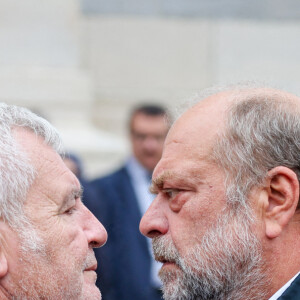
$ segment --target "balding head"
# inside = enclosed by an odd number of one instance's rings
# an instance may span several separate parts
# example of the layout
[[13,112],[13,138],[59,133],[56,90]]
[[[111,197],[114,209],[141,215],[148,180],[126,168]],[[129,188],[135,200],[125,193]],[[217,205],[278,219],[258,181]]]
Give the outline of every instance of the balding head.
[[298,179],[300,175],[299,161],[300,163],[300,121],[299,117],[300,99],[294,95],[274,89],[268,88],[248,88],[246,89],[238,89],[230,91],[219,103],[223,102],[226,107],[226,111],[223,129],[219,130],[218,135],[213,148],[212,155],[215,161],[223,167],[226,173],[229,182],[231,182],[232,189],[239,193],[238,199],[245,198],[253,186],[263,184],[264,180],[267,175],[268,171],[278,166],[285,166],[296,172]]
[[[297,210],[299,197],[300,125],[299,111],[300,99],[293,95],[275,89],[244,86],[232,88],[207,96],[203,100],[198,102],[180,116],[172,127],[166,139],[162,157],[154,170],[152,191],[158,195],[142,219],[140,226],[142,233],[153,239],[153,247],[156,258],[164,263],[160,273],[164,286],[164,299],[268,299],[282,286],[300,270],[299,246],[299,229],[300,219]],[[281,271],[281,278],[271,276]]]
[[[195,147],[201,147],[206,144],[211,146],[210,153],[211,157],[215,162],[223,167],[229,182],[233,183],[238,193],[244,197],[249,191],[253,185],[261,183],[268,170],[281,165],[291,168],[300,178],[300,149],[299,145],[300,137],[300,98],[292,94],[272,88],[254,87],[246,85],[243,86],[230,87],[221,91],[219,90],[214,94],[215,89],[211,89],[207,92],[203,92],[204,98],[200,96],[195,98],[191,107],[179,117],[169,132],[181,133],[177,128],[184,128],[182,135],[192,141]],[[200,134],[199,127],[204,127],[205,134]]]

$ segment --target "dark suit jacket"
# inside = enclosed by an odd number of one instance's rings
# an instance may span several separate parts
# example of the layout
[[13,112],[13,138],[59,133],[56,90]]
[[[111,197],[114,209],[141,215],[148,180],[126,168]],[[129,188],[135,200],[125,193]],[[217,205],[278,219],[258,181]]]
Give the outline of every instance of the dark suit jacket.
[[296,300],[300,299],[300,275],[298,275],[295,280],[291,283],[290,287],[277,299],[279,300]]
[[97,197],[97,202],[85,203],[105,227],[108,233],[108,240],[106,245],[99,249],[95,249],[95,253],[98,261],[98,279],[97,283],[101,290],[103,295],[103,300],[154,300],[161,299],[152,287],[150,283],[150,278],[151,256],[146,239],[139,231],[139,223],[141,218],[141,214],[138,204],[127,170],[124,167],[114,173],[105,177],[94,180],[91,184],[92,189]]

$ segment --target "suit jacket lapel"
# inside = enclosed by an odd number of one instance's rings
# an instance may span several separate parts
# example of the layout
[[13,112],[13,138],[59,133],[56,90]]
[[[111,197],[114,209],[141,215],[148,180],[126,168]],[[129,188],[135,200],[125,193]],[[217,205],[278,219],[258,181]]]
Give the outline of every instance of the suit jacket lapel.
[[295,300],[300,299],[300,273],[296,278],[291,284],[289,288],[277,299],[279,300]]
[[[139,232],[139,225],[142,215],[139,206],[137,198],[134,191],[130,177],[126,168],[126,167],[122,169],[122,174],[123,178],[122,182],[122,186],[119,191],[119,192],[123,194],[119,196],[123,199],[123,209],[122,214],[127,216],[125,217],[127,218],[131,218],[130,223],[135,225],[136,230],[136,234],[138,239],[145,251],[149,252],[149,250],[146,238]],[[149,260],[150,258],[150,252],[149,254]]]

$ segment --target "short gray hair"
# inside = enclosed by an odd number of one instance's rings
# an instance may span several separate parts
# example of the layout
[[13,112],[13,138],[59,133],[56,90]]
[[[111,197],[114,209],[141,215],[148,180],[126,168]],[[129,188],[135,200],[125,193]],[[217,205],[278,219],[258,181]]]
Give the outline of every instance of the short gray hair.
[[231,195],[228,199],[234,207],[248,207],[246,200],[251,189],[255,186],[262,185],[267,175],[268,171],[277,166],[284,166],[293,170],[296,174],[299,181],[300,175],[300,115],[299,111],[300,103],[291,100],[287,94],[271,89],[254,89],[245,91],[241,90],[233,94],[236,99],[230,107],[228,111],[227,120],[225,126],[225,132],[218,138],[213,150],[213,157],[223,168],[227,177],[227,193]]
[[62,154],[62,144],[58,133],[49,122],[24,108],[12,105],[8,105],[4,103],[0,103],[0,188],[0,218],[6,221],[11,227],[18,228],[24,224],[27,220],[24,215],[23,206],[28,191],[35,178],[35,171],[26,154],[21,148],[13,136],[13,129],[22,128],[30,130],[44,139],[45,143],[52,147],[57,153]]

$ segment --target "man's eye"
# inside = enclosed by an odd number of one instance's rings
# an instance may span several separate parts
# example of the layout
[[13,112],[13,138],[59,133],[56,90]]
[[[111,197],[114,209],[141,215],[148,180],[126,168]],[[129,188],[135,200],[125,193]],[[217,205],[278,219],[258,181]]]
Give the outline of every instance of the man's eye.
[[179,192],[179,190],[175,189],[168,189],[164,190],[164,193],[168,198],[173,199]]
[[64,211],[65,214],[71,215],[75,212],[76,208],[75,206],[72,207]]

